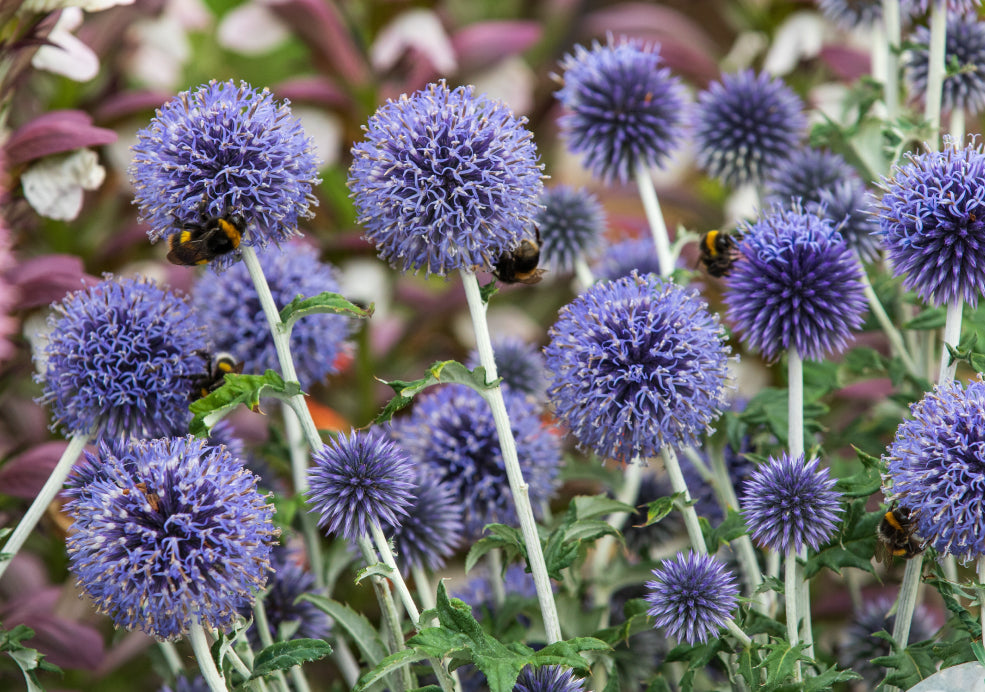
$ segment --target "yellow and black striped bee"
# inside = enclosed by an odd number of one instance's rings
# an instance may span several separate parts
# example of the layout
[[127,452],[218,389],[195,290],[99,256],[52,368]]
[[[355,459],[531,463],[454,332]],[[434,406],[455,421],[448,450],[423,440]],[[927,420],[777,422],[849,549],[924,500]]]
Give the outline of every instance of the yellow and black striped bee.
[[538,267],[540,256],[540,236],[539,229],[536,233],[536,239],[523,238],[515,250],[505,253],[498,259],[492,272],[499,281],[510,284],[519,283],[531,285],[540,282],[545,270]]
[[200,223],[185,223],[179,232],[168,237],[169,251],[166,258],[173,264],[188,266],[205,264],[220,256],[235,251],[239,246],[245,226],[245,221],[238,213],[221,217],[204,217]]
[[877,556],[880,561],[887,564],[891,562],[893,557],[899,557],[907,560],[923,552],[927,543],[916,536],[916,524],[915,517],[910,509],[893,504],[884,514],[877,528],[877,535],[879,542],[877,548]]
[[203,375],[192,377],[192,390],[190,396],[192,400],[204,398],[224,384],[225,374],[241,374],[245,365],[241,362],[237,362],[231,354],[222,352],[208,357]]
[[718,278],[726,276],[731,270],[735,261],[738,256],[736,235],[728,232],[717,230],[710,230],[701,237],[699,245],[699,260],[709,275]]

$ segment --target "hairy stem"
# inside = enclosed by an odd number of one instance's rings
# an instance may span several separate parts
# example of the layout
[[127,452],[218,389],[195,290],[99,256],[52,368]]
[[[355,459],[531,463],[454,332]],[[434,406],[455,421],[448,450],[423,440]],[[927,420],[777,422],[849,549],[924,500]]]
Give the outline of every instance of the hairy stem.
[[668,232],[649,170],[644,163],[639,162],[636,168],[635,175],[638,188],[654,241],[661,277],[668,277],[673,270],[673,262],[671,256]]
[[213,659],[203,626],[199,623],[194,623],[187,634],[203,677],[212,692],[226,692],[227,688],[224,678],[219,672]]

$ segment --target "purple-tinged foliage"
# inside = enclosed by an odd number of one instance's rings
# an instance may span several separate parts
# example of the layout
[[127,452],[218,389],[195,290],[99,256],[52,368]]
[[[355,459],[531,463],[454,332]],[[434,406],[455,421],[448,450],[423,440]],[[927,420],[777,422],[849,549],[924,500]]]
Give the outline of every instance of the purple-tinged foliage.
[[695,642],[704,643],[717,634],[730,618],[737,605],[738,587],[734,576],[721,561],[709,555],[700,555],[690,551],[664,562],[653,573],[655,580],[645,583],[648,590],[646,599],[650,606],[647,612],[656,619],[656,626],[663,628],[669,636],[693,645]]

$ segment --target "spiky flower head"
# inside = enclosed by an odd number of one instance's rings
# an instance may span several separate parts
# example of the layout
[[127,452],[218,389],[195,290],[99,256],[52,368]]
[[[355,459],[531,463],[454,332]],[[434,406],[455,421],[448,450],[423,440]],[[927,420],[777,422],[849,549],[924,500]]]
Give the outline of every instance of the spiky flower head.
[[687,100],[681,83],[662,62],[658,48],[630,38],[616,42],[611,36],[606,46],[594,41],[591,50],[579,45],[561,60],[563,86],[554,94],[566,111],[559,119],[561,135],[572,152],[583,155],[583,163],[597,177],[607,182],[614,180],[625,182],[635,175],[638,167],[660,167],[680,143]]
[[789,158],[779,164],[777,168],[770,173],[765,184],[766,202],[771,205],[789,206],[792,201],[799,199],[803,205],[820,201],[822,192],[831,189],[839,181],[858,179],[857,175],[842,156],[826,150],[802,147],[791,152]]
[[901,423],[884,459],[887,465],[886,484],[892,486],[886,496],[911,511],[910,517],[916,520],[918,534],[941,554],[951,554],[964,561],[985,555],[985,524],[981,521],[985,507],[985,383],[980,375],[965,386],[958,382],[940,385],[911,406],[912,418]]
[[52,329],[45,344],[35,357],[44,363],[44,373],[37,378],[44,384],[40,402],[51,407],[54,428],[67,435],[88,434],[97,439],[131,436],[149,438],[186,433],[190,415],[188,409],[192,378],[199,376],[206,365],[201,354],[206,345],[206,332],[197,315],[183,298],[164,290],[149,280],[106,277],[101,283],[73,293],[54,305],[47,322]]
[[800,356],[807,359],[818,359],[845,346],[852,331],[860,327],[867,306],[861,276],[861,266],[839,233],[834,230],[829,222],[795,204],[788,208],[774,207],[754,222],[745,222],[739,227],[743,235],[738,247],[740,257],[725,280],[727,315],[744,341],[770,361],[776,360],[783,351],[796,348]]
[[742,511],[751,536],[758,544],[775,552],[799,551],[804,544],[816,550],[834,535],[840,511],[841,494],[834,490],[835,479],[830,477],[828,468],[820,468],[817,457],[805,462],[803,453],[795,458],[783,453],[778,457],[770,457],[767,463],[761,465],[743,485]]
[[[437,387],[418,397],[409,417],[394,422],[393,434],[401,446],[424,474],[452,488],[457,502],[462,506],[466,540],[473,540],[482,535],[483,527],[489,523],[516,524],[516,512],[511,494],[506,491],[508,480],[493,416],[485,400],[471,388],[459,385],[447,385]],[[553,496],[560,461],[559,440],[541,423],[538,405],[521,392],[504,389],[504,397],[519,463],[534,509]]]
[[655,456],[666,445],[692,445],[719,413],[723,401],[729,349],[723,341],[724,334],[716,316],[712,315],[697,293],[651,275],[634,274],[615,281],[597,283],[562,309],[550,333],[550,342],[545,350],[550,381],[548,396],[559,419],[567,425],[579,444],[602,457],[625,462]]
[[74,521],[67,542],[69,564],[80,586],[99,611],[110,616],[118,627],[143,631],[160,639],[179,639],[195,624],[226,631],[232,626],[240,609],[249,606],[268,578],[270,549],[278,533],[272,523],[273,509],[256,490],[256,478],[222,447],[211,447],[205,439],[185,438],[134,440],[111,447],[101,443],[97,456],[86,452],[89,467],[96,470],[65,506]]
[[598,280],[605,280],[614,281],[630,275],[636,270],[640,275],[651,274],[659,276],[661,272],[655,246],[652,238],[648,236],[637,238],[629,238],[607,246],[602,255],[592,266],[592,270]]
[[[949,15],[954,14],[964,14],[972,12],[981,5],[981,0],[946,0],[946,8]],[[902,4],[903,10],[912,15],[921,15],[927,13],[931,6],[931,0],[903,0]]]
[[541,171],[531,133],[525,129],[526,119],[516,117],[504,104],[474,93],[472,86],[449,89],[443,80],[409,96],[404,95],[381,106],[367,123],[365,140],[353,146],[348,184],[368,240],[375,244],[381,257],[400,270],[442,275],[458,269],[491,268],[502,254],[515,249],[531,224],[542,188]]
[[399,564],[405,573],[417,568],[435,571],[441,569],[461,542],[463,531],[463,509],[458,500],[454,488],[431,477],[426,473],[418,473],[411,494],[410,504],[406,507],[407,517],[401,517],[392,530],[386,532],[388,538],[393,541]]
[[882,0],[817,0],[818,8],[823,16],[843,30],[847,31],[862,27],[871,27],[882,19]]
[[[192,304],[208,327],[214,351],[230,353],[248,374],[261,374],[268,369],[279,371],[278,355],[256,289],[245,264],[240,262],[221,274],[203,273],[192,290]],[[294,323],[290,335],[290,346],[301,388],[307,389],[339,370],[339,365],[348,353],[350,345],[347,341],[352,329],[351,319],[335,314],[306,315]],[[318,259],[318,250],[298,241],[282,248],[271,248],[257,256],[275,302],[281,308],[298,296],[311,297],[324,292],[336,293],[340,290],[333,266]]]
[[[948,72],[944,77],[942,95],[942,107],[944,111],[961,110],[975,116],[985,108],[985,22],[978,21],[975,15],[951,14],[947,16],[945,46],[945,63],[948,67]],[[923,99],[927,91],[929,60],[930,30],[924,26],[918,26],[911,41],[914,46],[906,63],[906,74],[910,92]]]
[[715,636],[731,617],[737,605],[738,588],[735,577],[722,562],[709,555],[700,555],[690,550],[687,554],[679,553],[676,558],[664,561],[653,573],[655,580],[645,583],[648,590],[646,599],[650,606],[647,612],[656,619],[656,626],[662,627],[670,637],[684,640],[689,644],[706,642],[710,637]]
[[528,666],[521,671],[514,687],[514,692],[583,692],[584,688],[582,680],[573,677],[573,671],[569,668],[563,668],[559,666],[545,666],[534,668]]
[[904,286],[917,292],[922,299],[937,306],[951,303],[959,297],[974,307],[985,286],[985,195],[985,153],[982,146],[972,143],[959,149],[951,138],[945,137],[944,150],[906,156],[905,162],[895,167],[892,178],[883,178],[881,187],[884,193],[876,210],[879,218],[882,241],[894,270],[903,275]]
[[693,118],[698,165],[708,174],[731,186],[760,182],[781,165],[795,151],[806,124],[802,101],[781,80],[767,74],[746,70],[735,74],[727,74],[699,94]]
[[308,471],[309,490],[306,496],[310,512],[319,513],[319,525],[329,534],[353,541],[369,534],[374,523],[383,528],[393,526],[406,516],[414,484],[414,470],[408,457],[400,448],[377,430],[364,431],[354,430],[349,436],[343,433],[323,446],[312,455],[313,467]]
[[[492,339],[493,352],[498,375],[503,379],[503,384],[515,391],[531,395],[538,401],[542,401],[545,395],[547,374],[544,356],[538,347],[517,336],[499,336]],[[467,366],[472,369],[480,365],[479,351],[475,350],[468,355]]]
[[539,202],[544,206],[535,214],[534,221],[540,235],[540,263],[553,272],[573,272],[577,260],[593,255],[602,244],[605,225],[605,212],[597,198],[584,188],[574,188],[563,184],[544,190]]
[[[287,102],[277,103],[268,89],[258,91],[244,82],[213,82],[183,93],[161,106],[148,127],[138,132],[129,171],[142,219],[150,226],[148,237],[156,241],[179,232],[182,226],[201,223],[204,217],[225,217],[236,213],[246,222],[243,243],[259,249],[297,234],[298,219],[312,216],[309,206],[316,202],[311,188],[319,183],[313,141],[306,136],[299,121],[292,115]],[[212,267],[224,268],[238,259],[239,252],[232,252],[213,259]]]
[[849,248],[859,256],[861,260],[868,262],[875,261],[882,248],[879,238],[879,222],[870,210],[871,199],[863,183],[856,176],[836,182],[830,188],[820,191],[818,204],[806,204],[805,209],[827,219],[835,230],[840,233]]

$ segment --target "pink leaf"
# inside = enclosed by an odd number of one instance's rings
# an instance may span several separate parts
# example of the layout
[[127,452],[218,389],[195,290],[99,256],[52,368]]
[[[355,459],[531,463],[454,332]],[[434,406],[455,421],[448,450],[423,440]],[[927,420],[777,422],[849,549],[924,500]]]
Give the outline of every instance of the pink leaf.
[[18,129],[11,135],[5,147],[6,154],[9,162],[13,164],[23,163],[50,155],[92,146],[108,144],[116,141],[117,135],[114,131],[93,126],[91,117],[86,113],[76,110],[62,110],[42,114]]

